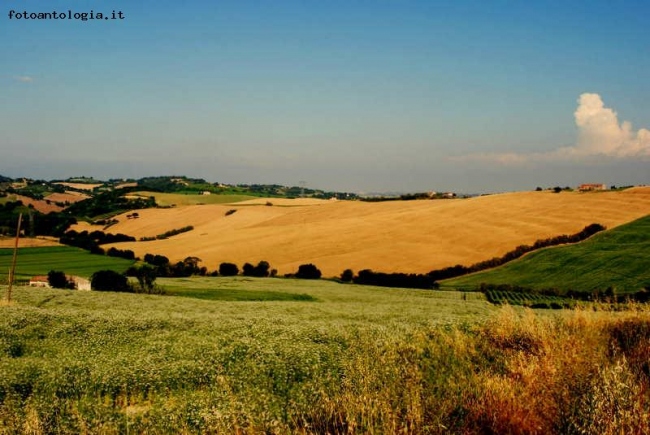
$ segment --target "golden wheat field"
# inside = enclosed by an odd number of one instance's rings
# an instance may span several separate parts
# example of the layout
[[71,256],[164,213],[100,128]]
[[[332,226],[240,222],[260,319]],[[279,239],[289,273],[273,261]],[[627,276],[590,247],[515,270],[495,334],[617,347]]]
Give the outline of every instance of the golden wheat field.
[[[233,262],[239,265],[266,260],[281,274],[295,272],[300,264],[312,263],[318,266],[325,276],[337,276],[346,268],[356,271],[368,268],[376,271],[391,272],[424,273],[433,269],[459,264],[467,265],[501,255],[521,244],[529,244],[539,239],[578,232],[591,223],[598,223],[612,228],[650,213],[650,187],[640,187],[621,191],[593,192],[515,192],[463,199],[378,202],[269,199],[273,206],[266,206],[266,199],[230,204],[197,205],[167,209],[148,209],[139,211],[140,219],[127,219],[126,215],[118,216],[119,222],[106,231],[142,237],[153,237],[167,231],[191,225],[193,230],[164,240],[122,243],[115,246],[121,249],[131,249],[140,257],[147,253],[165,255],[175,262],[191,255],[199,257],[207,268],[214,271],[222,261]],[[92,229],[79,224],[77,230]],[[229,210],[237,211],[226,216]]]

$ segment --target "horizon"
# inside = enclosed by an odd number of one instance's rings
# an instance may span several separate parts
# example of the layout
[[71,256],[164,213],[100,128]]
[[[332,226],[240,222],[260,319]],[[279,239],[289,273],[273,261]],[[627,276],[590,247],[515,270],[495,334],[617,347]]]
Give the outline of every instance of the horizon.
[[[566,188],[577,190],[581,184],[604,184],[606,191],[615,188],[648,187],[644,184],[638,184],[622,183],[618,185],[597,182],[593,183],[588,181],[579,183],[575,185],[552,185],[537,186],[510,190],[492,191],[464,191],[456,189],[439,190],[433,189],[414,191],[375,190],[363,191],[345,191],[328,189],[317,186],[304,186],[304,188],[319,191],[341,193],[349,193],[367,197],[378,196],[397,196],[407,194],[415,194],[432,192],[441,193],[451,192],[463,196],[474,196],[494,194],[509,193],[532,191],[540,188],[544,190],[551,190],[557,187]],[[297,184],[265,183],[232,183],[222,180],[211,180],[187,174],[157,175],[149,175],[145,177],[125,178],[127,177],[108,177],[100,178],[90,175],[84,175],[50,178],[21,176],[15,177],[10,177],[4,174],[0,173],[0,177],[4,176],[16,181],[23,179],[34,181],[40,180],[51,183],[74,183],[78,180],[91,180],[95,182],[104,183],[119,181],[128,182],[135,182],[150,177],[199,179],[213,185],[220,184],[233,186],[270,185],[279,185],[283,187],[291,188],[302,187]]]
[[[5,2],[0,36],[0,174],[13,178],[56,179],[83,172],[98,178],[140,178],[173,172],[229,184],[277,184],[343,192],[419,192],[432,190],[477,193],[529,190],[541,187],[602,183],[608,185],[650,185],[650,89],[645,72],[650,70],[650,35],[645,18],[650,12],[650,4],[629,0],[614,4],[603,0],[575,6],[556,1],[539,4],[410,1],[405,3],[287,1],[273,4],[241,4],[237,2],[197,0],[182,4],[163,1],[132,4],[103,0],[90,4],[79,0]],[[87,14],[122,12],[123,20],[21,19],[17,14],[61,11]]]

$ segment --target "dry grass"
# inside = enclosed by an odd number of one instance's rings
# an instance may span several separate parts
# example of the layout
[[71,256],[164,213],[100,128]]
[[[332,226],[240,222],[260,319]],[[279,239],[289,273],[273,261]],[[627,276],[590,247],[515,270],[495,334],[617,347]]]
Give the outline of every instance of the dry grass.
[[47,196],[45,199],[54,202],[60,202],[64,203],[66,202],[73,203],[81,201],[86,199],[90,197],[90,196],[80,192],[71,191],[67,191],[64,193],[53,193]]
[[[61,246],[57,238],[52,237],[38,236],[40,237],[28,238],[19,238],[19,248],[28,247],[38,247],[57,246]],[[13,248],[15,243],[15,237],[6,237],[0,236],[0,248]]]
[[12,201],[20,201],[26,206],[32,206],[36,210],[41,213],[46,214],[52,212],[60,212],[64,208],[57,205],[52,200],[49,205],[45,200],[37,200],[26,196],[20,195],[9,195],[8,199]]
[[[461,200],[401,201],[374,203],[339,201],[310,202],[270,199],[273,207],[235,204],[225,205],[215,204],[139,211],[141,219],[129,220],[123,215],[109,231],[141,237],[151,237],[172,229],[192,225],[195,230],[161,241],[126,243],[118,245],[122,249],[132,249],[139,256],[149,253],[165,255],[175,261],[191,255],[199,257],[208,269],[216,269],[221,261],[240,263],[266,260],[281,273],[295,272],[301,263],[315,263],[323,272],[324,276],[336,276],[346,268],[423,273],[433,269],[458,264],[466,265],[501,255],[521,244],[529,244],[539,239],[578,232],[590,223],[599,223],[611,228],[646,215],[650,213],[650,187],[616,192],[579,193],[523,192],[494,195]],[[238,209],[235,214],[224,216],[229,209]],[[266,203],[265,198],[251,203]]]

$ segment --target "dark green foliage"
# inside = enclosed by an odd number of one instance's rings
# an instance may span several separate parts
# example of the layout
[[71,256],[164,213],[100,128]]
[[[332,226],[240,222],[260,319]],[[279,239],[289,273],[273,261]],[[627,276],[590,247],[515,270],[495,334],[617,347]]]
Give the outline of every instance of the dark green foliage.
[[76,223],[76,218],[60,213],[52,213],[44,214],[30,208],[24,206],[21,201],[10,201],[4,204],[0,204],[0,234],[11,235],[15,235],[19,214],[23,212],[23,228],[30,236],[46,235],[58,237],[62,235],[67,228],[72,224]]
[[90,232],[86,231],[78,232],[74,230],[69,230],[59,240],[59,242],[66,245],[73,246],[88,250],[94,253],[99,253],[98,247],[103,244],[116,243],[133,241],[137,240],[134,237],[123,234],[111,234],[100,231],[94,231]]
[[134,188],[126,188],[124,189],[119,189],[103,192],[95,196],[73,204],[65,210],[66,214],[79,217],[91,217],[120,212],[139,209],[149,208],[157,206],[153,197],[145,198],[129,199],[124,196]]
[[372,285],[386,287],[417,288],[424,289],[434,289],[438,287],[437,283],[433,280],[431,276],[426,274],[385,273],[375,272],[369,269],[365,269],[360,271],[353,280],[355,284]]
[[562,235],[551,238],[537,240],[532,246],[526,245],[520,245],[513,250],[508,252],[501,257],[497,257],[484,261],[476,263],[468,267],[459,265],[431,271],[429,275],[436,281],[452,278],[500,266],[518,258],[529,252],[546,247],[571,243],[577,243],[586,239],[597,233],[605,230],[605,226],[595,223],[586,227],[578,233],[571,235]]
[[169,259],[166,256],[149,254],[145,254],[144,259],[145,262],[155,266],[161,267],[162,266],[166,266],[170,263]]
[[156,239],[162,240],[160,239],[166,239],[175,235],[190,231],[194,229],[194,227],[190,225],[190,226],[183,227],[178,229],[174,229],[166,232],[162,234],[156,235]]
[[91,278],[91,287],[93,290],[102,291],[129,292],[134,291],[129,284],[127,277],[123,274],[110,270],[101,270],[94,273]]
[[253,274],[254,266],[251,264],[247,262],[242,267],[242,274],[245,276],[253,276]]
[[137,279],[140,287],[140,291],[148,294],[154,293],[155,287],[154,283],[156,279],[157,273],[157,269],[154,267],[145,264],[135,269],[135,276]]
[[219,274],[222,276],[235,276],[239,273],[239,269],[237,265],[232,263],[224,262],[220,264],[219,269]]
[[176,264],[172,266],[170,270],[171,276],[176,277],[188,277],[194,275],[204,275],[208,272],[206,268],[201,268],[197,265],[202,260],[196,257],[188,257],[181,261],[177,262]]
[[350,282],[353,280],[354,276],[354,272],[350,269],[347,269],[343,271],[340,277],[341,281],[344,282]]
[[650,258],[647,254],[650,249],[650,215],[640,219],[596,235],[581,243],[533,252],[521,259],[491,270],[447,281],[443,285],[466,289],[475,289],[483,282],[493,284],[509,284],[542,291],[552,288],[559,289],[561,295],[578,299],[586,298],[604,300],[607,287],[617,288],[615,294],[609,294],[610,299],[622,302],[628,298],[640,301],[647,300],[641,289],[650,281]]
[[131,250],[120,250],[114,247],[111,247],[106,253],[106,255],[113,257],[123,258],[129,260],[136,260],[135,255],[133,251]]
[[48,283],[52,288],[65,289],[74,289],[75,285],[74,281],[68,279],[64,272],[60,271],[50,270],[48,273]]
[[269,272],[270,264],[265,261],[260,261],[257,266],[253,266],[253,265],[249,263],[245,263],[242,269],[242,273],[244,276],[259,277],[269,277]]
[[310,263],[311,264],[306,264],[300,265],[298,271],[295,275],[296,278],[303,279],[320,279],[321,275],[321,271],[314,265]]

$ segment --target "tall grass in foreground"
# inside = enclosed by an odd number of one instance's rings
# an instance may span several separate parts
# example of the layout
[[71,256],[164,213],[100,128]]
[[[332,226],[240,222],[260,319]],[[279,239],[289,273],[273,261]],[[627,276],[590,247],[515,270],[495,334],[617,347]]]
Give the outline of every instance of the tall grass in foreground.
[[[650,433],[650,310],[638,307],[623,313],[587,310],[552,315],[503,307],[485,322],[451,325],[416,324],[394,328],[367,314],[369,321],[343,324],[333,318],[292,320],[273,316],[275,307],[286,307],[287,313],[318,303],[298,302],[272,302],[255,304],[256,311],[268,307],[267,317],[252,317],[244,311],[251,303],[182,302],[181,298],[167,298],[164,303],[181,304],[176,314],[97,308],[106,297],[157,304],[160,298],[131,295],[77,295],[67,291],[59,308],[46,308],[47,300],[31,306],[18,303],[0,309],[0,433],[95,433],[99,434],[124,433],[317,433],[321,434],[400,433],[559,433],[638,434]],[[198,313],[216,306],[222,308],[207,314]],[[224,306],[234,309],[227,316]]]

